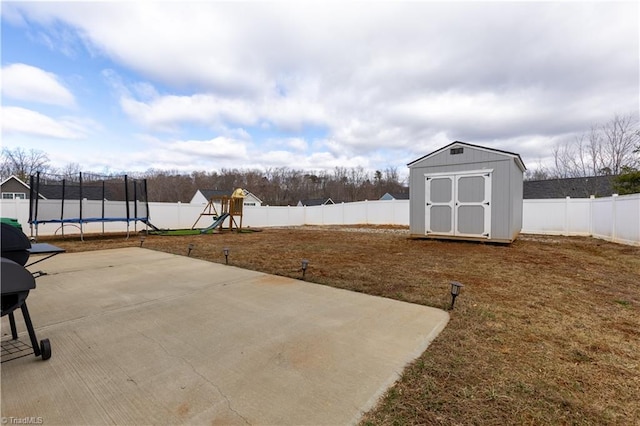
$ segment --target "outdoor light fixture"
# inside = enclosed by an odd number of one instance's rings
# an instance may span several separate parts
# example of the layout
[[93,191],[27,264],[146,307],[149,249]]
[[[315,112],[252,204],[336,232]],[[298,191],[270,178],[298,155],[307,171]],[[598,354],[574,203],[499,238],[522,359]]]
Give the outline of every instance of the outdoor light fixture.
[[301,262],[302,266],[302,278],[304,278],[306,273],[306,272],[309,262],[307,259],[303,259]]
[[194,247],[194,244],[189,244],[188,247],[188,256],[190,256],[190,254]]
[[450,309],[451,310],[453,309],[456,297],[460,294],[460,292],[462,287],[463,289],[464,285],[456,281],[453,281],[449,284],[451,284],[451,293],[452,299]]
[[223,250],[223,251],[225,258],[225,264],[229,265],[228,264],[228,258],[230,249],[228,247],[224,247]]
[[145,240],[145,236],[141,236],[140,239],[140,247],[142,247]]

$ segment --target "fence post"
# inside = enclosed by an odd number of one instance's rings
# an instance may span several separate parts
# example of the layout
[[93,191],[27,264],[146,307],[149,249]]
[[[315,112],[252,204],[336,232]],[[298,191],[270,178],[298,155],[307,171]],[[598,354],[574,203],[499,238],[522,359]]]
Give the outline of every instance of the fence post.
[[616,208],[617,210],[616,203],[617,199],[619,195],[620,194],[612,194],[612,204],[611,215],[612,213],[611,221],[612,225],[611,236],[611,240],[612,242],[616,242],[617,238],[616,237]]
[[365,222],[368,226],[369,224],[369,213],[368,200],[365,199],[364,201],[365,211]]
[[564,223],[564,234],[565,236],[569,236],[569,209],[570,197],[568,196],[565,198],[564,211],[565,218]]
[[391,206],[391,221],[393,225],[396,225],[396,220],[395,207],[396,199],[392,199],[390,204]]
[[588,232],[590,237],[593,237],[593,206],[595,198],[595,195],[590,195],[589,202],[589,225]]

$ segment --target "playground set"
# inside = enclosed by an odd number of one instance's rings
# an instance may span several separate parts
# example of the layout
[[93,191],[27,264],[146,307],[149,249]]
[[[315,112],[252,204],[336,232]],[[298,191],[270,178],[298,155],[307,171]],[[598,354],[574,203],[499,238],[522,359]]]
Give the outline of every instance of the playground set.
[[[242,223],[244,199],[244,192],[241,188],[237,188],[231,195],[214,195],[209,198],[208,202],[203,211],[195,221],[191,229],[194,230],[202,217],[213,216],[213,223],[205,228],[200,230],[200,233],[206,233],[218,227],[221,232],[224,228],[224,223],[228,218],[228,230],[232,232],[234,225],[239,233],[242,229]],[[219,205],[220,211],[218,212],[216,205]],[[235,219],[239,217],[239,224]]]

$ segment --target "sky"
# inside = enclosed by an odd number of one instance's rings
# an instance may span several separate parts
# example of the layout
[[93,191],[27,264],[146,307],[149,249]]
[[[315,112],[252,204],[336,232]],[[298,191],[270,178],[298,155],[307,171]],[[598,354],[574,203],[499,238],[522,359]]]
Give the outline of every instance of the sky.
[[551,165],[554,147],[612,119],[615,114],[640,114],[639,2],[555,2],[305,1],[187,2],[1,2],[2,147],[44,151],[55,168],[75,163],[85,172],[142,172],[154,169],[180,172],[288,168],[312,172],[343,167],[362,167],[368,171],[395,169],[403,176],[409,174],[406,164],[457,140],[520,154],[529,170]]

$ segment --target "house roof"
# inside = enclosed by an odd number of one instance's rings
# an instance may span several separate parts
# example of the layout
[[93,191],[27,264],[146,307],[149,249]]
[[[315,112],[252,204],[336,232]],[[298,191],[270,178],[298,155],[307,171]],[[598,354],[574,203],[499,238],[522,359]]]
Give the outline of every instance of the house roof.
[[406,192],[388,192],[381,196],[379,200],[409,200],[410,196],[409,191],[404,191]]
[[507,151],[497,149],[493,148],[489,148],[481,146],[459,141],[455,141],[450,144],[430,153],[415,160],[406,165],[410,167],[414,164],[420,161],[438,154],[449,149],[453,147],[460,146],[464,146],[485,151],[497,153],[508,156],[512,157],[516,162],[516,163],[523,172],[527,169],[526,168],[519,154]]
[[401,192],[395,192],[391,193],[385,193],[397,200],[408,200],[410,196],[409,193]]
[[224,196],[231,197],[234,191],[232,190],[220,190],[214,189],[216,190],[208,189],[199,189],[200,193],[208,200],[209,200],[214,197],[222,197]]
[[300,200],[300,204],[304,206],[316,206],[328,204],[334,204],[333,200],[330,198],[315,198],[317,199],[312,199]]
[[[108,187],[105,187],[104,196],[103,193],[102,186],[92,186],[82,185],[82,198],[90,200],[102,200],[103,198],[109,200],[116,201],[120,198],[124,199],[124,197],[118,197],[111,193]],[[61,184],[40,184],[38,188],[39,194],[47,199],[62,199],[63,187]],[[64,198],[68,200],[76,200],[80,198],[80,189],[79,185],[64,185]]]
[[[196,194],[198,191],[208,200],[214,197],[231,197],[235,190],[227,190],[197,189]],[[243,190],[245,197],[250,196],[254,198],[259,202],[262,203],[260,199],[248,190],[245,189]]]
[[523,199],[538,199],[561,198],[571,197],[572,198],[587,198],[593,195],[598,197],[605,196],[609,196],[613,194],[613,180],[616,176],[593,176],[587,177],[556,179],[528,181],[523,181]]
[[24,182],[20,179],[14,175],[12,175],[7,178],[3,180],[0,184],[0,186],[4,185],[6,183],[11,180],[15,180],[16,181],[20,184],[24,186],[27,190],[30,188],[29,185]]

